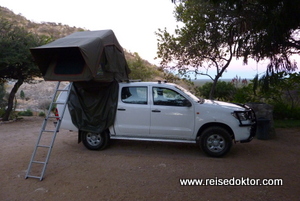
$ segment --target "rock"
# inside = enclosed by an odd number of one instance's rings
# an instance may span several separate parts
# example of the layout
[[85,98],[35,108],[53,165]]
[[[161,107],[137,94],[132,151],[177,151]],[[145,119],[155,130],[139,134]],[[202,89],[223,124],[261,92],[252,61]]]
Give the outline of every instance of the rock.
[[[246,103],[246,105],[247,105],[253,109],[256,115],[256,117],[258,120],[259,122],[259,119],[264,120],[269,120],[269,128],[268,130],[267,139],[272,139],[276,137],[275,129],[274,125],[273,112],[273,106],[265,103]],[[267,121],[266,122],[267,124]]]

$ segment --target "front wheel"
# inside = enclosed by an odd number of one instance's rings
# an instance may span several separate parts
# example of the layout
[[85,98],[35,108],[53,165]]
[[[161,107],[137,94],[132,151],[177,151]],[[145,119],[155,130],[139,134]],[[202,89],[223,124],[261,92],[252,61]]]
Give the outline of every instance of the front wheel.
[[232,139],[228,131],[225,129],[221,127],[210,127],[203,131],[200,138],[199,144],[201,148],[207,155],[215,157],[221,157],[225,155],[231,148],[232,144]]
[[81,131],[82,137],[82,141],[85,147],[91,150],[102,150],[106,148],[108,144],[109,140],[109,133],[106,131],[105,131],[101,133],[97,133]]

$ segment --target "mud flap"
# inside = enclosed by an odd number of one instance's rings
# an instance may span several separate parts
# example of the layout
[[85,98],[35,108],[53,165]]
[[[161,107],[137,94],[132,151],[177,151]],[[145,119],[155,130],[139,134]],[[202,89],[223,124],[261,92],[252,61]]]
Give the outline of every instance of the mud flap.
[[82,136],[80,131],[78,131],[78,145],[82,140]]

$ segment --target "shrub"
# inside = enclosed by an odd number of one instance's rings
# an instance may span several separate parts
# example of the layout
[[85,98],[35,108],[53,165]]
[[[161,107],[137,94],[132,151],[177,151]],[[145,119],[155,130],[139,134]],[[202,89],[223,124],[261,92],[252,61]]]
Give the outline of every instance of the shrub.
[[25,98],[25,94],[23,90],[21,90],[20,93],[20,97],[23,101]]
[[[218,81],[217,84],[215,91],[215,95],[214,96],[216,100],[229,101],[231,101],[233,98],[234,94],[236,90],[235,86],[230,82],[220,81]],[[213,84],[212,82],[207,82],[202,86],[197,88],[198,94],[200,91],[201,96],[205,98],[209,98],[209,94]]]
[[43,117],[45,117],[45,113],[44,112],[40,112],[38,116]]
[[18,115],[23,116],[33,116],[33,112],[29,109],[28,109],[25,111],[19,112]]
[[0,118],[4,115],[5,111],[4,109],[0,108]]

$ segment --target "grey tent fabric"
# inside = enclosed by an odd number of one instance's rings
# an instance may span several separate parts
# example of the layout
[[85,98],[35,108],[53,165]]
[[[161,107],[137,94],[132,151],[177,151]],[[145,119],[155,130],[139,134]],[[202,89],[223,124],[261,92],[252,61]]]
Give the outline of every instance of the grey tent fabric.
[[91,81],[89,80],[109,82],[115,80],[128,80],[128,75],[130,71],[126,62],[123,50],[112,30],[101,30],[99,31],[91,31],[77,32],[63,38],[61,38],[50,43],[39,47],[31,48],[30,51],[43,75],[44,79],[47,81]]
[[117,81],[114,81],[110,83],[98,82],[91,81],[87,82],[74,82],[71,89],[68,102],[68,106],[72,120],[73,124],[80,130],[90,132],[101,133],[114,123],[115,116],[117,107],[118,97],[118,93],[119,85]]
[[75,33],[42,46],[30,49],[31,53],[34,58],[46,81],[72,81],[73,85],[69,96],[68,105],[73,124],[80,130],[84,131],[100,133],[102,132],[114,123],[118,99],[118,81],[128,80],[128,75],[130,71],[126,62],[123,50],[116,38],[112,30],[102,30],[100,31],[87,31]]

